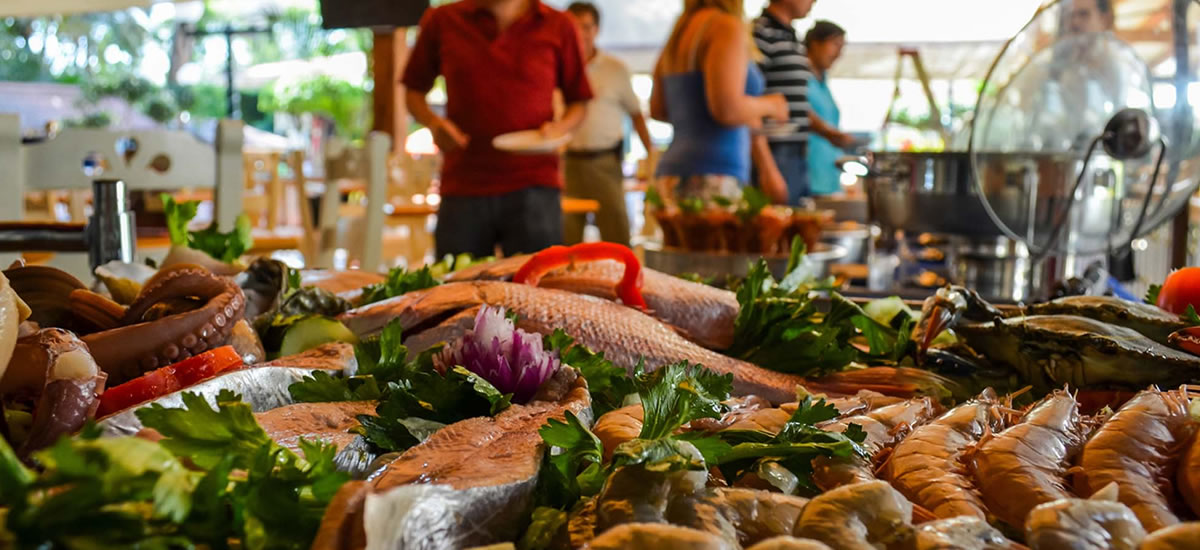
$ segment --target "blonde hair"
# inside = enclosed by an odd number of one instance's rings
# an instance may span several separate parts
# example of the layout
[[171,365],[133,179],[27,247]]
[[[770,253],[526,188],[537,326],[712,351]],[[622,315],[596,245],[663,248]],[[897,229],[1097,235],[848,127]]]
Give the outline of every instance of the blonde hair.
[[[743,0],[683,0],[684,8],[675,24],[664,48],[664,53],[674,52],[691,17],[701,10],[707,8],[713,8],[719,11],[736,17],[740,20],[744,18],[744,9]],[[752,55],[756,60],[760,54],[752,45]]]

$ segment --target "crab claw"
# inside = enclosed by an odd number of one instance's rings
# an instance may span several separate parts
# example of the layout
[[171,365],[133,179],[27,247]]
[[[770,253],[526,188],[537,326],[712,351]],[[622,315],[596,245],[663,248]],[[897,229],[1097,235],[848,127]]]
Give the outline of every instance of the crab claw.
[[1168,343],[1177,348],[1192,354],[1200,356],[1200,326],[1193,326],[1176,331],[1168,336]]
[[958,316],[958,312],[944,304],[935,304],[926,311],[922,317],[918,328],[919,332],[917,343],[919,356],[923,356],[937,336],[951,326]]

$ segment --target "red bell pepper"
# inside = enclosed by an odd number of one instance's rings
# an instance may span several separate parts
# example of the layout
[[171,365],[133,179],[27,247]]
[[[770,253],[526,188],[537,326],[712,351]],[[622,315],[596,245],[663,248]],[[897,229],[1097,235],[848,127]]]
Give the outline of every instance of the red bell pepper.
[[232,346],[222,346],[171,365],[146,373],[142,376],[108,389],[102,394],[96,416],[100,418],[196,384],[224,371],[239,368],[244,362]]
[[625,305],[646,310],[647,306],[641,293],[642,279],[642,270],[640,262],[630,248],[614,243],[599,242],[582,244],[571,246],[554,246],[543,250],[535,254],[518,270],[513,279],[515,283],[537,286],[543,276],[558,268],[572,266],[576,263],[604,260],[614,260],[622,262],[625,268],[623,276],[616,286],[616,294]]

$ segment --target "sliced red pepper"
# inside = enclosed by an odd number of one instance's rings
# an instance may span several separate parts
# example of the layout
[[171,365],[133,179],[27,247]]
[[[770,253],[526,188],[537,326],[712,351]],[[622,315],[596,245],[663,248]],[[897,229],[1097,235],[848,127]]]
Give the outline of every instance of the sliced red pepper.
[[233,370],[243,365],[242,359],[232,346],[223,346],[165,367],[160,368],[117,386],[106,390],[101,396],[96,416],[100,418],[196,384],[227,370]]
[[600,242],[582,244],[571,246],[553,246],[535,254],[518,270],[513,279],[515,283],[537,286],[543,276],[556,269],[571,266],[577,263],[605,260],[614,260],[622,262],[625,268],[623,276],[616,286],[616,294],[625,305],[646,310],[647,306],[641,293],[642,279],[642,270],[640,262],[630,248],[615,243]]

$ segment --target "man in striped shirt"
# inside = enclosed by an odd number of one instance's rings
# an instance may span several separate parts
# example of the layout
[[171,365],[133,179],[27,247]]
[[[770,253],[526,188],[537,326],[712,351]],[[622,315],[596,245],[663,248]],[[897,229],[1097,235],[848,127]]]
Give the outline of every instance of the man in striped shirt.
[[790,204],[797,204],[800,199],[810,195],[807,170],[807,145],[809,132],[814,131],[841,148],[854,143],[852,137],[830,126],[810,112],[807,95],[808,82],[813,75],[804,44],[791,25],[792,21],[807,16],[815,0],[771,0],[753,26],[756,46],[762,55],[759,62],[767,83],[766,93],[783,93],[787,98],[790,110],[790,126],[784,131],[769,131],[770,150],[780,172],[787,183]]

